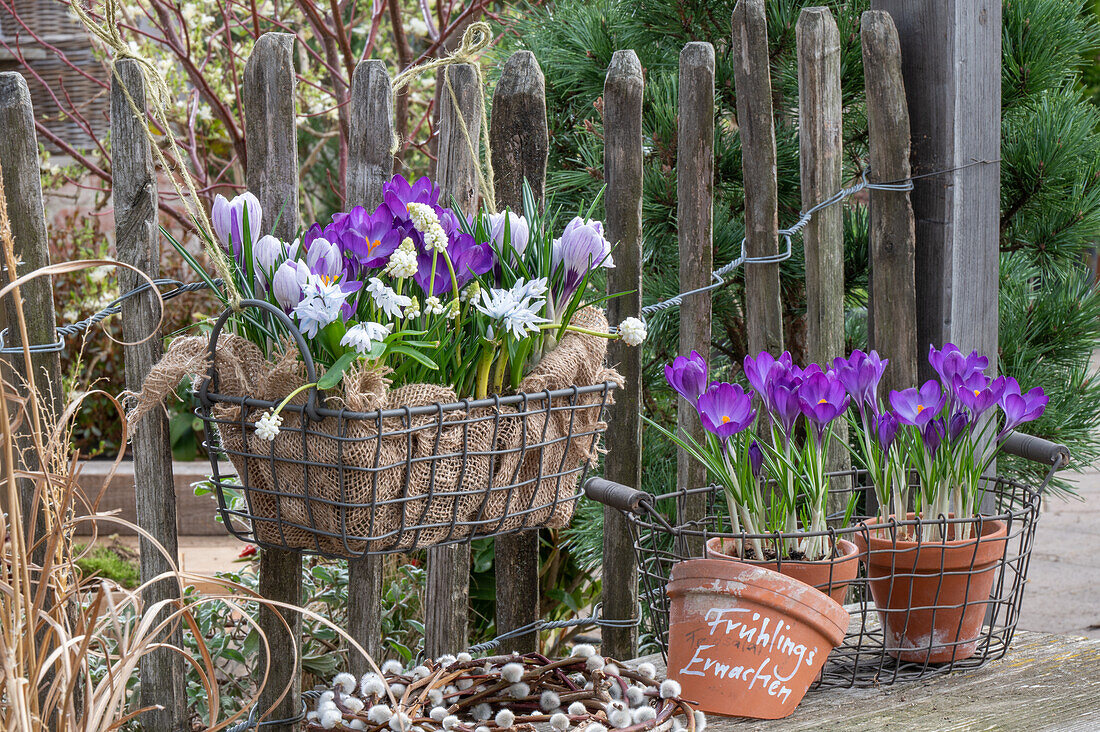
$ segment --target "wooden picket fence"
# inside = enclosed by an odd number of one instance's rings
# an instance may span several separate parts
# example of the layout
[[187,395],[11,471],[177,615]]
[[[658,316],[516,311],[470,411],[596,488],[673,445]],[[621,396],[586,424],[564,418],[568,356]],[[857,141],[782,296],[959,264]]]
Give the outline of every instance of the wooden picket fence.
[[[633,293],[609,302],[609,322],[640,314],[642,303],[643,70],[634,51],[620,50],[611,59],[604,88],[606,234],[616,246],[616,267],[609,271],[608,291]],[[300,228],[293,35],[270,33],[259,39],[246,66],[247,184],[264,205],[264,230],[289,241]],[[692,41],[680,53],[677,175],[681,292],[712,281],[715,56],[712,44]],[[763,0],[741,0],[733,16],[732,52],[736,54],[737,121],[742,141],[746,208],[746,253],[750,258],[778,254],[775,141]],[[907,192],[871,191],[871,335],[873,347],[891,359],[888,388],[913,383],[916,373],[913,216]],[[809,7],[797,21],[802,201],[806,208],[842,188],[840,39],[829,10]],[[155,171],[143,118],[134,114],[122,87],[142,106],[145,82],[135,61],[119,60],[112,90],[112,146],[117,257],[156,278],[159,254]],[[548,142],[543,75],[532,53],[520,51],[508,58],[494,93],[489,134],[499,207],[520,208],[523,179],[543,198]],[[26,83],[17,73],[0,73],[0,163],[19,256],[27,272],[49,261],[32,109]],[[862,34],[873,180],[903,180],[909,176],[909,128],[896,31],[888,14],[872,10],[863,17]],[[356,67],[352,82],[347,192],[349,205],[377,206],[393,169],[391,80],[383,61],[368,60]],[[836,206],[822,211],[804,231],[810,360],[824,363],[841,354],[844,342],[842,210]],[[467,213],[476,207],[482,92],[474,67],[460,63],[444,68],[455,95],[440,94],[437,183]],[[133,442],[138,523],[173,554],[178,550],[168,421],[150,415],[137,430]],[[467,543],[427,551],[426,653],[433,656],[462,650],[466,644],[470,549]],[[604,477],[629,485],[641,485],[641,351],[613,342],[608,356],[627,380],[609,413]],[[538,535],[532,531],[496,539],[497,630],[503,632],[535,621],[538,613]],[[272,610],[263,610],[260,620],[274,660],[259,704],[270,720],[294,717],[301,708],[296,642],[301,619],[284,612],[294,638]],[[637,575],[626,523],[613,509],[605,509],[602,613],[606,618],[629,619],[637,613]],[[784,349],[778,263],[745,265],[747,342],[751,351]],[[142,663],[142,705],[161,705],[148,716],[147,729],[183,729],[186,721],[182,659],[160,651]],[[350,562],[348,631],[378,658],[382,655],[380,628],[381,560],[370,557]],[[301,556],[291,551],[263,550],[260,560],[259,592],[273,601],[300,603]],[[680,311],[680,350],[709,352],[711,325],[710,293],[686,297]],[[56,322],[48,280],[23,287],[29,338],[33,343],[54,343]],[[125,301],[122,314],[125,339],[138,341],[156,327],[158,306],[152,294]],[[126,387],[135,391],[161,354],[160,337],[126,348]],[[636,655],[637,640],[634,628],[605,628],[603,652],[618,659]],[[32,357],[40,391],[59,395],[60,373],[56,352]],[[160,554],[143,545],[140,568],[144,580],[170,569]],[[696,463],[680,456],[677,482],[682,486],[703,484],[707,478]],[[506,650],[534,651],[534,634],[505,642]],[[146,598],[150,603],[177,592],[172,582],[161,582]],[[700,429],[681,404],[679,426],[689,432]],[[140,284],[134,272],[119,271],[123,291]],[[681,520],[702,515],[703,505],[683,505]],[[352,654],[353,672],[364,672],[366,664]],[[457,122],[464,119],[473,151]],[[290,722],[264,729],[291,730]],[[22,356],[11,365],[23,372]],[[179,644],[180,630],[167,642]]]

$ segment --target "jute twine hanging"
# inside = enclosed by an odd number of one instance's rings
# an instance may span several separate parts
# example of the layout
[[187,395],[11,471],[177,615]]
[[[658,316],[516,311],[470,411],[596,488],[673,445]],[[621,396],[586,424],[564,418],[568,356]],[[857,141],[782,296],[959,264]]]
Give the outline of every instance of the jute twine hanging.
[[168,142],[170,155],[165,154],[148,125],[142,126],[161,167],[165,171],[187,214],[205,239],[204,247],[224,283],[226,297],[233,309],[238,309],[241,298],[233,276],[233,269],[226,253],[217,246],[211,223],[200,200],[195,183],[171,130],[167,116],[168,105],[173,102],[172,94],[159,70],[150,60],[133,51],[123,39],[119,30],[117,0],[104,0],[104,22],[97,23],[82,6],[81,2],[72,2],[69,6],[88,32],[111,52],[111,70],[136,118],[145,119],[146,111],[141,109],[118,73],[117,66],[120,59],[132,59],[137,63],[146,84],[148,114],[162,130]]

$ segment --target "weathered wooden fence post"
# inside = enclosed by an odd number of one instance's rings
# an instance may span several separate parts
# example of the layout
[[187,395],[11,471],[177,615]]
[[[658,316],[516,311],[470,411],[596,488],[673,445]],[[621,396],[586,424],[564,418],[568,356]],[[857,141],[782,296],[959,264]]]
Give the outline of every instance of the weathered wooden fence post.
[[[832,13],[825,7],[812,7],[801,10],[796,29],[798,66],[801,196],[803,211],[836,193],[843,186],[842,111],[840,77],[840,36]],[[835,205],[819,211],[803,230],[807,308],[807,360],[828,368],[844,351],[844,234],[842,205]],[[849,467],[846,421],[838,420],[834,427],[834,437],[827,460],[827,468],[831,472]],[[843,495],[830,496],[829,512],[843,508]]]
[[[445,204],[453,195],[461,213],[472,214],[476,212],[478,192],[478,158],[480,148],[482,91],[475,68],[468,64],[445,66],[440,76],[440,124],[436,178]],[[467,646],[469,590],[470,548],[468,542],[428,548],[428,584],[425,603],[426,626],[425,651],[432,658],[462,650]],[[464,120],[469,138],[462,131],[460,120]]]
[[[4,189],[18,267],[17,276],[50,264],[47,232],[42,195],[37,140],[30,94],[24,77],[17,72],[0,72],[0,159]],[[28,373],[23,353],[12,353],[4,358],[11,369],[6,375],[18,389],[24,382],[36,391],[47,412],[42,418],[49,423],[64,410],[59,352],[31,353]],[[49,277],[39,277],[19,287],[28,337],[32,345],[53,343],[57,340],[52,283]],[[42,537],[45,528],[34,508],[34,481],[25,478],[18,483],[28,544]],[[17,453],[23,456],[22,468],[34,472],[40,468],[28,431],[28,424],[24,421],[23,428],[16,436]],[[14,348],[23,345],[16,325],[18,316],[15,298],[9,295],[4,304],[8,329],[5,346]],[[39,546],[32,556],[35,563],[41,565],[44,558],[44,546]],[[4,284],[14,279],[9,272]]]
[[[266,33],[257,42],[245,68],[244,99],[246,126],[248,189],[258,197],[263,208],[263,230],[287,241],[294,240],[299,224],[298,175],[295,99],[296,80],[293,63],[294,35],[281,33]],[[277,611],[261,605],[259,623],[269,642],[271,655],[267,682],[260,696],[259,707],[266,719],[290,719],[300,714],[300,655],[301,617],[298,613],[281,612],[292,631],[289,637]],[[301,601],[301,554],[279,549],[263,549],[260,556],[259,593],[268,599],[299,605]],[[291,732],[297,725],[288,723],[263,727],[278,732]],[[279,703],[269,711],[289,683],[289,690]]]
[[[711,43],[691,42],[684,46],[679,57],[679,109],[676,168],[677,182],[677,228],[679,247],[679,291],[683,292],[707,286],[712,281],[713,259],[713,220],[715,55]],[[710,363],[712,291],[684,297],[680,310],[679,355],[686,355],[695,349]],[[677,450],[677,489],[682,490],[701,487],[707,484],[706,468],[682,449]],[[695,408],[684,399],[679,397],[677,415],[678,429],[703,443],[704,431]],[[680,523],[701,519],[706,511],[706,494],[699,494],[683,498],[678,507]],[[689,556],[703,556],[702,536],[676,550]]]
[[[741,139],[745,205],[745,251],[748,257],[772,256],[779,254],[775,139],[766,20],[764,0],[738,0],[733,12],[732,52],[737,61],[733,66],[737,105],[737,123]],[[745,267],[745,306],[750,354],[765,351],[778,355],[783,349],[784,340],[778,263],[747,263]]]
[[[517,51],[507,60],[494,93],[490,134],[497,208],[523,213],[523,181],[527,180],[539,205],[543,202],[549,142],[546,112],[544,76],[534,56],[530,51]],[[494,557],[496,577],[496,630],[498,634],[533,623],[539,616],[539,529],[531,529],[519,533],[497,537]],[[537,650],[537,633],[531,633],[504,641],[501,651],[526,653]]]
[[[643,75],[641,65],[634,50],[620,50],[613,54],[604,84],[605,204],[607,237],[615,247],[615,268],[608,270],[607,285],[609,293],[631,293],[609,301],[607,309],[609,322],[616,326],[626,317],[640,317],[642,302],[642,247],[641,214],[643,173],[642,126]],[[642,357],[641,349],[628,347],[620,341],[611,341],[607,358],[623,376],[626,386],[615,394],[615,403],[608,409],[608,428],[604,439],[609,450],[604,463],[604,474],[607,479],[637,488],[641,487],[641,422],[640,418]],[[638,585],[635,560],[627,522],[616,509],[604,507],[602,608],[604,616],[613,619],[628,619],[637,615]],[[637,649],[637,628],[609,628],[603,628],[603,653],[618,659],[633,658]]]
[[[148,135],[148,121],[145,111],[145,81],[138,62],[121,58],[115,65],[111,93],[111,136],[112,192],[118,260],[134,266],[155,280],[159,273],[160,243],[157,210],[157,180]],[[176,506],[168,418],[162,411],[154,410],[135,426],[132,437],[137,524],[151,534],[171,557],[178,557]],[[182,730],[188,725],[183,657],[169,649],[161,649],[144,656],[141,661],[141,707],[156,707],[140,716],[146,729]],[[139,393],[147,375],[163,354],[160,320],[162,305],[153,291],[122,302],[123,339],[132,344],[125,348],[125,376],[127,390]],[[172,564],[144,536],[140,542],[141,581],[145,583],[172,569]],[[144,589],[143,600],[146,607],[165,600],[180,601],[179,583],[174,580],[163,580]],[[136,272],[119,268],[120,291],[128,291],[147,283]],[[175,648],[183,648],[181,627],[178,623],[165,640]]]
[[[917,383],[917,355],[914,220],[908,192],[873,190],[871,196],[870,258],[871,266],[868,330],[871,346],[891,362],[883,377],[882,393],[911,387]],[[904,180],[910,176],[909,147],[910,131],[897,32],[889,14],[882,11],[865,11],[861,19],[861,36],[868,118],[871,180],[877,182]]]
[[[383,201],[383,186],[392,176],[394,158],[390,151],[394,130],[391,82],[383,61],[367,60],[358,64],[353,74],[349,115],[349,150],[346,188],[348,209],[359,204],[371,212]],[[378,555],[349,561],[348,632],[375,658],[380,658],[383,652],[381,632],[381,607],[383,558]],[[371,666],[356,651],[349,649],[351,670],[357,677],[369,671]]]
[[917,333],[918,371],[922,380],[935,376],[926,359],[928,348],[950,341],[965,350],[976,349],[989,357],[995,369],[999,343],[998,310],[1000,220],[1000,165],[1002,0],[872,0],[872,9],[889,12],[897,31],[912,139],[913,175],[947,171],[915,180],[911,199],[915,216]]

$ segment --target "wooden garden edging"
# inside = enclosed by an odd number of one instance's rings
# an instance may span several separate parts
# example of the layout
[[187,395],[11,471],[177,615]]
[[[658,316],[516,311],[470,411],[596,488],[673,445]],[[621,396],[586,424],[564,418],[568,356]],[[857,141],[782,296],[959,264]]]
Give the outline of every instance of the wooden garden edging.
[[[604,90],[606,225],[618,265],[608,273],[608,290],[633,293],[609,303],[609,322],[642,314],[643,69],[634,51],[621,50],[611,60]],[[263,204],[266,231],[279,219],[275,235],[291,240],[299,225],[292,36],[270,32],[258,41],[246,67],[247,183]],[[745,177],[747,255],[776,256],[782,249],[776,202],[775,141],[764,0],[740,0],[732,18],[731,47],[741,58],[735,78]],[[681,292],[712,283],[714,139],[714,49],[709,43],[689,43],[681,53],[678,176]],[[915,378],[917,353],[912,210],[907,192],[875,191],[871,193],[872,345],[892,361],[891,374],[908,385]],[[839,46],[835,22],[827,9],[807,8],[798,23],[803,207],[835,194],[841,185]],[[519,51],[508,60],[495,93],[489,132],[499,207],[518,208],[523,178],[542,200],[548,147],[544,83],[533,55]],[[30,269],[48,262],[32,113],[25,83],[17,73],[0,74],[1,166],[20,257]],[[907,178],[908,120],[896,31],[886,13],[867,13],[863,22],[872,181]],[[382,183],[392,175],[393,90],[384,63],[365,60],[354,72],[349,113],[348,204],[372,207],[381,200]],[[115,186],[119,257],[155,276],[158,246],[150,153],[115,95]],[[454,195],[464,212],[475,209],[483,93],[473,66],[459,64],[443,67],[455,94],[441,93],[438,182],[445,196]],[[843,230],[840,209],[834,206],[805,229],[811,359],[839,356],[843,343]],[[466,647],[469,574],[468,543],[428,549],[426,652],[434,656]],[[627,381],[610,413],[604,474],[614,482],[641,485],[641,351],[614,342],[608,356]],[[533,531],[497,539],[497,630],[502,633],[535,621],[538,615],[538,534]],[[144,466],[137,482],[140,524],[169,548],[176,546],[172,481],[163,424],[149,422],[134,439],[135,461]],[[260,704],[269,719],[286,719],[299,713],[300,672],[296,644],[301,618],[288,616],[295,638],[272,611],[260,613],[275,658]],[[631,619],[638,612],[637,577],[630,537],[617,511],[605,510],[603,615],[610,619]],[[778,261],[745,265],[749,350],[782,351],[783,329]],[[368,557],[350,563],[349,630],[371,653],[380,654],[381,561]],[[162,704],[166,730],[186,714],[177,662],[160,653],[143,665],[143,703]],[[260,556],[260,591],[268,598],[294,604],[301,602],[301,559],[298,553],[267,549]],[[710,293],[685,297],[681,310],[680,348],[709,354],[711,326]],[[52,297],[47,279],[22,289],[35,341],[54,341]],[[158,355],[159,336],[126,349],[127,381],[132,389]],[[126,303],[125,332],[144,336],[155,321],[148,297]],[[636,654],[636,629],[606,628],[603,653],[624,659]],[[61,383],[56,352],[32,359],[51,385]],[[124,61],[118,75],[141,104],[140,76]],[[682,488],[704,479],[681,455],[677,481]],[[143,552],[142,580],[164,570]],[[536,639],[531,635],[510,640],[510,649],[532,650]],[[685,504],[680,518],[697,514],[703,507]],[[291,730],[290,723],[264,729]],[[458,127],[464,119],[470,142]],[[21,369],[21,355],[8,360]]]

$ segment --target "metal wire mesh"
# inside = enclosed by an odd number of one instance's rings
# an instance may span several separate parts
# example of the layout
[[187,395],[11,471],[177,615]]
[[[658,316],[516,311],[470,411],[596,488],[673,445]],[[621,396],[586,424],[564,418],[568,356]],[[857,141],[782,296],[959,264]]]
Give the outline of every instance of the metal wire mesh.
[[[282,409],[287,418],[281,432],[293,435],[295,450],[287,451],[268,441],[266,453],[257,449],[258,439],[239,439],[255,433],[255,417],[277,406],[272,402],[203,392],[197,414],[204,421],[208,436],[219,435],[223,439],[207,440],[219,510],[228,530],[243,541],[327,556],[354,557],[457,542],[552,524],[567,524],[590,460],[571,460],[578,450],[592,456],[605,424],[600,420],[613,384],[609,382],[592,386],[362,413],[290,404]],[[518,445],[501,447],[504,430],[520,432]],[[232,405],[233,419],[216,416],[216,405]],[[225,475],[220,460],[227,457],[237,469]],[[562,435],[547,428],[553,423],[569,425]]]
[[[990,514],[976,519],[893,520],[877,527],[870,516],[856,517],[848,527],[828,530],[831,546],[844,539],[859,546],[859,573],[849,581],[838,575],[838,562],[819,562],[826,570],[820,589],[831,592],[841,587],[852,620],[843,642],[833,651],[814,687],[878,686],[976,667],[1004,655],[1016,629],[1041,501],[1041,491],[1004,478],[986,478],[983,486],[995,509]],[[655,496],[643,502],[639,513],[624,512],[630,526],[641,577],[641,604],[647,611],[643,624],[667,656],[669,603],[666,589],[673,564],[702,556],[708,540],[750,542],[753,538],[775,546],[785,535],[730,534],[722,488],[713,486]],[[856,492],[863,506],[871,493],[862,471],[831,473],[832,489],[844,500]],[[705,497],[706,513],[700,520],[677,522],[678,509],[690,495]],[[963,526],[971,527],[971,538],[951,542],[957,548],[945,553],[937,537],[954,538]],[[910,630],[928,623],[945,628],[922,635]],[[952,565],[949,556],[961,550],[967,561]],[[965,623],[977,619],[977,632],[967,633]],[[931,592],[931,599],[920,600],[920,585]],[[779,562],[779,571],[791,570],[791,562]],[[935,538],[922,539],[922,529],[928,529]],[[840,523],[840,515],[831,517],[830,525]]]

